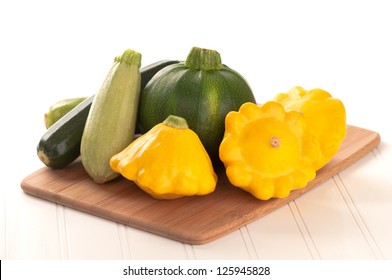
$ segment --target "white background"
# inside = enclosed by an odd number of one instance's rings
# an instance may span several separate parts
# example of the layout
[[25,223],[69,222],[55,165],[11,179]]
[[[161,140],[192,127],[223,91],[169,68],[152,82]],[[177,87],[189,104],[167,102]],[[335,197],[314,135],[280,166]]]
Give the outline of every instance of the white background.
[[[100,86],[115,57],[129,47],[143,53],[142,66],[163,59],[184,59],[193,46],[218,50],[224,63],[242,74],[249,82],[259,103],[269,100],[277,93],[288,91],[291,87],[299,85],[307,89],[318,87],[326,90],[343,101],[346,107],[348,123],[380,132],[383,141],[374,155],[349,171],[356,174],[363,170],[369,170],[367,164],[376,158],[381,167],[370,167],[369,177],[375,169],[384,175],[385,188],[377,195],[392,203],[390,176],[392,168],[391,96],[392,92],[392,7],[389,1],[374,0],[338,1],[231,1],[198,0],[194,1],[117,1],[41,1],[0,0],[0,77],[1,105],[0,109],[1,137],[0,229],[0,259],[93,258],[114,258],[103,244],[90,254],[77,251],[85,242],[77,231],[67,237],[76,245],[56,255],[51,250],[52,244],[45,246],[46,238],[51,242],[46,223],[52,206],[23,194],[20,188],[22,178],[41,167],[35,151],[37,143],[44,131],[43,114],[52,103],[65,98],[93,95]],[[386,208],[372,212],[381,214],[379,219],[368,223],[360,209],[356,221],[363,220],[365,229],[369,228],[370,235],[384,231],[391,233],[391,214],[381,215],[391,207]],[[185,247],[187,257],[224,258],[228,243],[223,241],[216,246],[196,248]],[[57,212],[74,218],[81,225],[95,222],[90,218],[66,209],[53,207]],[[383,248],[375,237],[376,258],[392,258],[392,247]],[[340,256],[337,249],[324,258],[352,258],[351,254]],[[133,246],[130,256],[137,257],[146,247]],[[148,248],[142,258],[154,258]],[[97,233],[98,244],[105,233]],[[173,245],[164,243],[168,252]],[[324,256],[310,253],[309,258]],[[105,223],[100,229],[111,230]],[[266,258],[275,258],[273,254],[267,254]],[[157,254],[155,258],[168,256]],[[127,234],[130,229],[121,230]],[[232,258],[243,256],[233,254]],[[123,253],[124,258],[130,257]]]
[[[146,65],[162,59],[185,59],[191,47],[196,46],[219,50],[223,62],[247,78],[259,103],[272,98],[276,93],[288,91],[293,86],[300,85],[307,89],[321,87],[345,102],[348,114],[348,123],[378,129],[391,113],[387,99],[390,94],[392,67],[392,9],[387,1],[229,1],[192,1],[72,1],[0,1],[0,71],[3,108],[0,112],[3,131],[8,136],[23,130],[25,137],[3,137],[8,159],[23,159],[23,165],[37,160],[33,154],[38,137],[44,132],[42,117],[49,105],[63,98],[93,95],[100,86],[115,56],[121,54],[128,47],[143,53],[142,64]],[[7,164],[11,170],[24,168],[20,165]]]

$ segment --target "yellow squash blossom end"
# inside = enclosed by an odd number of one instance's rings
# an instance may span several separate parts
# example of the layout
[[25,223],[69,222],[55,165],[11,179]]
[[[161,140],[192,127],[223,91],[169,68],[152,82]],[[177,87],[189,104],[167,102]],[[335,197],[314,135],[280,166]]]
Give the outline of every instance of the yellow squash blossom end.
[[311,158],[317,153],[317,144],[309,133],[302,115],[293,111],[287,112],[282,105],[274,101],[270,101],[260,106],[252,103],[246,103],[242,105],[238,112],[230,112],[225,119],[225,133],[219,151],[220,157],[226,168],[226,175],[232,184],[250,193],[258,199],[265,200],[275,197],[280,198],[287,197],[291,190],[303,187],[316,176]]

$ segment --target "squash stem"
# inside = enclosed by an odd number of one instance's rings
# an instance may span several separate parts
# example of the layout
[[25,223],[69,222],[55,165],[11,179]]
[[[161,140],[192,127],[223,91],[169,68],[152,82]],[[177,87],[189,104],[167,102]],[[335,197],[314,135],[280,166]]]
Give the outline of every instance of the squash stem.
[[116,62],[129,64],[130,65],[136,65],[139,69],[141,65],[141,54],[138,52],[131,49],[126,49],[121,56],[119,56],[115,57],[114,61]]
[[218,70],[222,69],[222,65],[221,58],[219,52],[212,50],[195,47],[193,47],[189,53],[185,62],[185,66],[188,68],[196,70]]
[[188,125],[186,119],[183,118],[178,116],[170,115],[163,121],[163,125],[164,124],[170,127],[180,129],[187,129],[188,127]]

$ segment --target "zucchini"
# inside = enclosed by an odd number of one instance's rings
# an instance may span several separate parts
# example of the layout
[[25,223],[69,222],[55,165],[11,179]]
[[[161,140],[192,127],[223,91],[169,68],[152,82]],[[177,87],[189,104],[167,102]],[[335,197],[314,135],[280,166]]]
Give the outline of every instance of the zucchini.
[[[37,153],[40,160],[47,166],[54,169],[59,169],[63,168],[77,159],[80,155],[80,147],[82,135],[92,102],[94,98],[94,95],[89,97],[66,114],[46,131],[41,138],[37,146]],[[156,73],[167,66],[179,62],[176,60],[162,60],[144,67],[140,69],[141,75],[141,87],[140,92],[142,92],[145,86]]]
[[138,52],[130,49],[126,49],[121,57],[116,57],[114,63],[100,89],[94,98],[85,126],[82,137],[80,150],[82,163],[85,170],[92,179],[97,183],[101,184],[111,180],[119,176],[120,174],[112,170],[109,163],[112,156],[118,153],[128,146],[133,140],[135,133],[136,122],[141,79],[140,68],[142,55]]
[[49,107],[48,111],[45,113],[44,118],[44,122],[47,129],[51,126],[67,113],[87,98],[85,97],[79,97],[77,98],[70,98],[64,99],[55,103]]
[[40,160],[49,167],[56,169],[62,168],[75,160],[80,154],[80,144],[83,131],[90,108],[94,96],[91,96],[77,106],[65,115],[48,129],[44,134],[40,140],[37,147],[37,153]]

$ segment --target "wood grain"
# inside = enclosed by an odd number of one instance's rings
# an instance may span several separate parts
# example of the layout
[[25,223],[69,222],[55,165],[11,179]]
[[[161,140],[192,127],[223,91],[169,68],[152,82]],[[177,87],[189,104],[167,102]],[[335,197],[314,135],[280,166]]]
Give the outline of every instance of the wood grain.
[[77,161],[62,170],[55,170],[45,167],[40,169],[23,179],[21,186],[25,193],[94,215],[178,241],[190,244],[203,244],[218,238],[262,217],[302,195],[339,172],[375,148],[380,143],[380,135],[376,132],[353,126],[348,126],[347,135],[337,155],[324,167],[317,174],[316,178],[308,184],[305,188],[293,191],[287,198],[262,201],[256,199],[246,192],[232,186],[228,181],[223,166],[216,169],[219,178],[216,191],[210,195],[199,197],[189,197],[166,201],[155,200],[143,192],[133,183],[123,178],[119,178],[109,183],[102,185],[95,184],[85,172],[80,161]]

